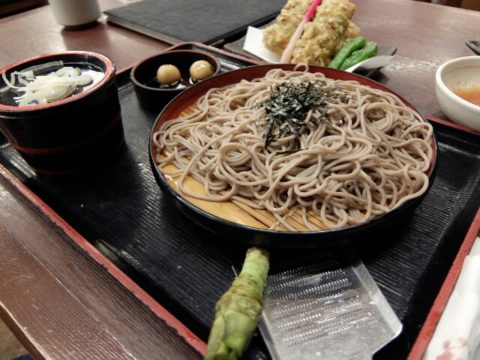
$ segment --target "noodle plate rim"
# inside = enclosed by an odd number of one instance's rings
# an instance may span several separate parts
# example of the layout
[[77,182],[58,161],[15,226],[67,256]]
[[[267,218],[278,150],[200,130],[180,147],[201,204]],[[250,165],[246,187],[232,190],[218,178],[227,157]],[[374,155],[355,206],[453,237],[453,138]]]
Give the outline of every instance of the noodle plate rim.
[[[164,122],[176,118],[187,108],[195,103],[209,89],[215,87],[223,87],[235,84],[244,79],[249,81],[259,77],[265,76],[267,72],[273,69],[280,69],[290,71],[294,71],[295,65],[277,64],[268,64],[266,65],[256,65],[219,74],[194,85],[188,88],[174,98],[164,107],[155,120],[151,129],[149,139],[149,152],[151,165],[156,180],[164,192],[165,188],[175,199],[195,213],[212,221],[226,225],[232,229],[248,231],[258,234],[281,236],[292,236],[296,237],[303,236],[340,235],[345,236],[375,227],[389,220],[393,220],[397,216],[418,204],[428,193],[434,180],[438,154],[438,144],[434,128],[432,136],[432,157],[429,168],[425,173],[430,180],[426,191],[415,198],[413,198],[383,214],[364,223],[338,228],[319,230],[290,231],[263,229],[239,223],[219,217],[195,205],[170,186],[162,172],[157,168],[155,159],[156,147],[153,141],[154,134]],[[403,104],[417,112],[423,120],[428,123],[424,116],[419,113],[414,106],[397,93],[382,84],[371,79],[360,75],[318,66],[309,66],[308,72],[314,73],[320,72],[330,79],[347,81],[352,80],[357,81],[361,84],[390,93],[398,97]]]

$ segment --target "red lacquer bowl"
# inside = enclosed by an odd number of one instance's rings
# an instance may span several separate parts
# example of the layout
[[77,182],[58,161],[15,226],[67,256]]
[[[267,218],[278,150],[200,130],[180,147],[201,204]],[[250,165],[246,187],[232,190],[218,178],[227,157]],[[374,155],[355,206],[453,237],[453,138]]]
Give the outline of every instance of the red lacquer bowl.
[[[392,232],[391,226],[400,223],[411,215],[415,207],[427,193],[411,200],[383,215],[363,224],[330,230],[289,232],[274,230],[267,230],[250,227],[220,218],[194,205],[173,189],[155,164],[156,147],[153,141],[153,135],[165,121],[175,118],[187,108],[193,104],[212,87],[222,87],[237,83],[244,79],[249,80],[262,77],[269,71],[275,68],[281,68],[285,70],[294,70],[294,65],[261,65],[241,69],[218,75],[188,89],[172,100],[159,115],[154,124],[150,138],[150,158],[154,175],[162,190],[171,196],[185,214],[199,224],[212,231],[228,236],[228,239],[237,239],[251,245],[270,247],[299,248],[340,245],[354,241],[369,239],[373,235]],[[376,82],[364,77],[346,72],[322,67],[310,67],[309,72],[322,72],[327,78],[342,80],[353,80],[370,87],[394,94],[407,106],[414,109],[412,105],[389,89]],[[430,167],[427,172],[431,184],[433,180],[437,154],[437,143],[434,136],[432,142],[433,155]]]
[[[89,169],[115,154],[124,142],[119,100],[115,80],[115,67],[112,61],[101,54],[79,51],[66,52],[41,55],[15,63],[0,70],[8,79],[14,71],[21,71],[34,66],[61,61],[64,65],[92,70],[100,74],[96,82],[84,90],[60,100],[44,104],[18,106],[14,97],[19,95],[11,90],[0,93],[0,130],[11,144],[37,173],[53,175],[74,173]],[[4,79],[0,78],[0,89],[6,86]]]

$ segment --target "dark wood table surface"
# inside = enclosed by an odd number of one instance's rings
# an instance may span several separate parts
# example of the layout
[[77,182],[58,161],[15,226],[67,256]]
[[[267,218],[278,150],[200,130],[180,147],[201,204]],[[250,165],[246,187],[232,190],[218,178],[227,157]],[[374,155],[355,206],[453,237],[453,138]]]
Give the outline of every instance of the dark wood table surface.
[[[27,189],[1,167],[0,173],[0,315],[27,348],[36,358],[63,359],[164,359],[199,358],[205,344],[188,331],[188,324],[180,324],[133,282],[128,279],[92,246],[46,207],[41,200],[29,194]],[[423,114],[441,115],[434,95],[434,72],[440,64],[452,58],[472,55],[463,43],[478,37],[479,12],[407,0],[356,0],[357,8],[355,20],[367,38],[398,49],[395,59],[375,78],[405,98]],[[0,67],[37,54],[65,50],[88,50],[102,53],[113,59],[119,69],[130,67],[135,63],[166,48],[167,44],[109,24],[102,18],[97,26],[80,31],[69,31],[56,24],[49,7],[46,6],[0,20]],[[132,2],[117,0],[100,1],[103,10]]]

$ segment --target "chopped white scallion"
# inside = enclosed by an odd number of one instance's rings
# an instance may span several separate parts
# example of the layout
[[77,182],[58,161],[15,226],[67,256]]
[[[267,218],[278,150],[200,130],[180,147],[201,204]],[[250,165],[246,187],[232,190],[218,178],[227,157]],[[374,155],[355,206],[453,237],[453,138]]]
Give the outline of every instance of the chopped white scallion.
[[83,87],[91,84],[94,80],[92,76],[88,74],[83,74],[79,68],[73,67],[62,67],[45,75],[39,75],[35,76],[35,72],[53,67],[58,67],[59,62],[46,63],[40,70],[40,66],[36,68],[32,67],[24,71],[12,73],[9,80],[4,72],[2,75],[4,81],[7,85],[6,89],[13,89],[17,92],[22,94],[14,98],[18,105],[23,106],[42,104],[48,103],[66,98],[75,92],[79,87]]

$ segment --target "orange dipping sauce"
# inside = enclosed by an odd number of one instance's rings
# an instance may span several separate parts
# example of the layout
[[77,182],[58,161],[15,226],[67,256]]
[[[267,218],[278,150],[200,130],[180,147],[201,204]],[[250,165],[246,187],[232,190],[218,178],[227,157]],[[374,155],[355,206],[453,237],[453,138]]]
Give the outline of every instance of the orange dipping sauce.
[[456,86],[453,91],[455,94],[468,101],[476,105],[480,106],[480,84],[472,84],[470,85]]

